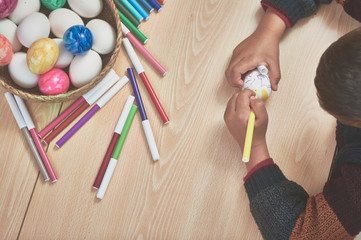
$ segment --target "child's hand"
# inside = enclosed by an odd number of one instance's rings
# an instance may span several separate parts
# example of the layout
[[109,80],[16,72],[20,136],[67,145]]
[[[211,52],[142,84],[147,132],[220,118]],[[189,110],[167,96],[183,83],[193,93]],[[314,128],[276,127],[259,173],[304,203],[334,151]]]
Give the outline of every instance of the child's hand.
[[285,23],[280,17],[270,10],[267,10],[261,22],[255,32],[242,42],[234,49],[233,54],[228,67],[225,73],[227,79],[231,86],[238,87],[243,87],[244,82],[241,76],[249,71],[254,69],[258,66],[263,64],[267,67],[269,71],[268,75],[271,82],[272,90],[277,90],[279,80],[281,78],[279,62],[279,41],[286,27]]
[[229,130],[232,135],[239,144],[242,150],[244,146],[248,120],[250,113],[252,107],[255,114],[255,122],[253,138],[252,145],[252,150],[251,155],[258,146],[264,147],[266,143],[265,136],[267,129],[268,119],[268,115],[264,104],[262,100],[254,98],[255,94],[253,91],[247,89],[237,93],[233,95],[229,101],[224,115],[224,119]]

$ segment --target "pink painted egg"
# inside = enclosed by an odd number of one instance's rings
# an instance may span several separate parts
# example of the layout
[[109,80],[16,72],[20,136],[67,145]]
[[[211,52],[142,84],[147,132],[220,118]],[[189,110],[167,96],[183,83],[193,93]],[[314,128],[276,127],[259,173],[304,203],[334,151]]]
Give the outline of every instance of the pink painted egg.
[[11,43],[10,42],[4,35],[0,34],[0,66],[4,66],[7,65],[11,62],[13,55],[13,48]]
[[67,92],[68,88],[69,88],[70,82],[68,75],[63,71],[60,69],[54,68],[49,71],[41,75],[38,83],[40,91],[44,94],[47,95],[54,95],[61,94]]
[[41,38],[34,42],[30,47],[27,52],[27,65],[30,71],[35,74],[42,74],[48,71],[54,66],[58,59],[59,54],[59,50],[57,45],[55,41],[49,38]]
[[0,19],[6,17],[12,13],[17,5],[18,0],[0,0]]

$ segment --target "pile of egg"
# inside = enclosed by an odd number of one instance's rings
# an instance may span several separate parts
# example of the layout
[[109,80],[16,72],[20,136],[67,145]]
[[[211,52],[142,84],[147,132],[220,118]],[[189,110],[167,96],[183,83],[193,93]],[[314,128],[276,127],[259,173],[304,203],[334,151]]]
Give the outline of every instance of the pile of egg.
[[[63,7],[67,0],[30,0],[1,0],[0,5],[0,66],[8,65],[9,74],[14,82],[22,88],[32,88],[38,86],[40,91],[46,95],[54,95],[67,92],[71,82],[74,87],[78,88],[84,86],[100,73],[102,69],[102,60],[99,54],[108,54],[114,50],[116,43],[116,34],[112,26],[106,21],[94,18],[100,14],[103,8],[103,0],[68,0],[69,9]],[[51,10],[49,17],[40,12],[41,4]],[[83,18],[88,20],[92,19],[84,26]],[[56,38],[49,38],[51,32]]]

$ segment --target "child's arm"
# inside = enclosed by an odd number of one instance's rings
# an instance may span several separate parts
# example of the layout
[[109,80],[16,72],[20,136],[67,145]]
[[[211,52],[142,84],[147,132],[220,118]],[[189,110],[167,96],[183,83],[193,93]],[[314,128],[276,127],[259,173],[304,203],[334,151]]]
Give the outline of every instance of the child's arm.
[[256,117],[252,148],[251,159],[247,166],[248,172],[244,180],[246,189],[250,202],[251,212],[265,240],[267,239],[351,239],[361,231],[361,146],[357,148],[344,146],[336,157],[351,160],[337,161],[339,164],[336,168],[334,177],[326,183],[322,193],[310,197],[302,187],[286,178],[280,169],[269,156],[266,143],[265,136],[267,125],[267,115],[263,103],[256,99],[252,100],[249,97],[253,94],[248,91],[242,91],[231,98],[227,106],[224,118],[231,133],[243,149],[244,140],[248,117],[251,106],[255,113]]

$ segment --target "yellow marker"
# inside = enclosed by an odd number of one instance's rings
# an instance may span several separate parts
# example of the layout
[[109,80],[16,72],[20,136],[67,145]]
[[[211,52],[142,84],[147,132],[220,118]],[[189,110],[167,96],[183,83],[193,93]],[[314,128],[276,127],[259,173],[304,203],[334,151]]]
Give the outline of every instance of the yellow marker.
[[[251,148],[253,136],[255,119],[255,115],[253,110],[251,109],[247,126],[247,129],[246,134],[244,147],[242,161],[245,162],[249,162],[250,158]],[[257,92],[255,89],[256,97],[257,99]]]

